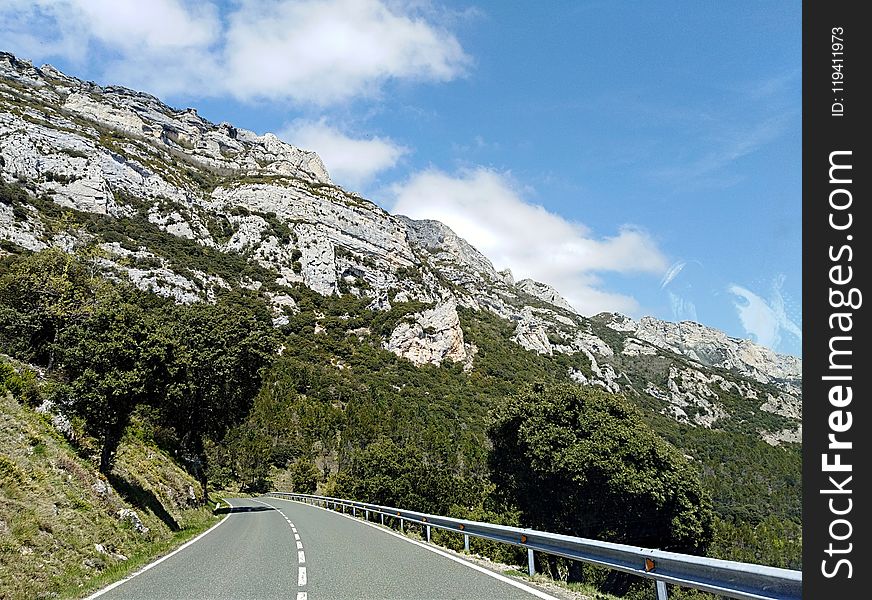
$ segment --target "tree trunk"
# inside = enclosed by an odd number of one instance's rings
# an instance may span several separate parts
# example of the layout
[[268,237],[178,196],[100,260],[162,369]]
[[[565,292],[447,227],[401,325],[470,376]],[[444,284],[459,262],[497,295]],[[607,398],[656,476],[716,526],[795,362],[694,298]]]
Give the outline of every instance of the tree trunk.
[[109,426],[105,434],[101,450],[100,464],[99,471],[107,476],[112,470],[118,449],[129,419],[129,415],[115,419]]
[[201,462],[199,466],[198,473],[198,480],[202,488],[203,492],[203,504],[208,503],[208,489],[207,484],[208,484],[205,466],[205,457],[201,455]]
[[49,358],[46,370],[46,374],[51,374],[53,369],[55,358],[55,350],[57,345],[58,335],[58,329],[55,325],[54,329],[52,341],[49,347]]
[[206,469],[207,467],[207,459],[203,443],[202,435],[193,434],[193,452],[195,459],[195,476],[200,484],[202,489],[203,495],[202,504],[208,503],[208,485]]
[[203,493],[201,504],[208,504],[208,483],[206,471],[207,463],[207,459],[202,437],[197,431],[192,429],[187,431],[183,436],[181,440],[181,459],[185,464],[188,471],[197,481],[201,486]]

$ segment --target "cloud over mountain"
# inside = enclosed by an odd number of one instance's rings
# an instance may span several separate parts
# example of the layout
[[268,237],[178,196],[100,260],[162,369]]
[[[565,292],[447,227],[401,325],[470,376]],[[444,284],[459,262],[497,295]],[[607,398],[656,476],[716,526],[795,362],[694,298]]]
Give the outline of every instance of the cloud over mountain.
[[524,199],[522,192],[509,174],[480,167],[463,170],[453,175],[434,169],[418,172],[405,181],[389,188],[394,200],[391,211],[419,219],[436,219],[446,224],[490,258],[498,268],[510,267],[518,278],[530,278],[550,284],[560,290],[570,303],[584,314],[593,314],[603,311],[637,312],[638,304],[634,298],[605,290],[597,274],[602,272],[662,274],[669,265],[656,243],[644,230],[628,225],[621,227],[616,235],[599,238],[585,226],[568,220]]
[[342,185],[357,190],[371,181],[378,173],[395,166],[402,156],[410,151],[390,138],[378,137],[364,138],[354,137],[327,123],[325,118],[316,121],[308,120],[294,120],[278,134],[284,140],[298,147],[317,151],[324,161],[332,179]]

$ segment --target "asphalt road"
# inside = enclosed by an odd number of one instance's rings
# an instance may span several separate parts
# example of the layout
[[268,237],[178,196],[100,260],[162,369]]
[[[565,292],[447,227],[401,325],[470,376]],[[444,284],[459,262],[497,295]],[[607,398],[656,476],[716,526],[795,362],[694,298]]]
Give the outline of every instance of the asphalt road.
[[204,537],[157,565],[100,596],[100,600],[278,599],[305,600],[530,600],[536,596],[530,593],[369,525],[319,508],[270,497],[258,499],[230,499],[233,510],[223,523]]

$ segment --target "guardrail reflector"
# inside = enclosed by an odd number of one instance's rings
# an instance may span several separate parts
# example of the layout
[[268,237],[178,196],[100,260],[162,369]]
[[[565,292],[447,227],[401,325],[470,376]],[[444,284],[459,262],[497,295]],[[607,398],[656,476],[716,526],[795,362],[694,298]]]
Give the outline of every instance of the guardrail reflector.
[[460,524],[459,527],[460,530],[462,530],[466,527],[462,524]]
[[645,570],[646,572],[650,572],[654,570],[655,568],[655,562],[649,558],[645,558]]
[[525,535],[521,535],[520,541],[522,542],[520,543],[526,543],[527,539],[527,536]]

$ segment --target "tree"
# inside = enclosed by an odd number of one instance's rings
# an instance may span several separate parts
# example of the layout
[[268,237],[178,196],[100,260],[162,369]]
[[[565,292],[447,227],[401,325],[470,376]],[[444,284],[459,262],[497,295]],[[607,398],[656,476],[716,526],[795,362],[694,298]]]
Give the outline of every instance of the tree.
[[682,552],[703,553],[712,538],[712,510],[694,469],[678,450],[657,436],[643,421],[640,414],[622,398],[597,388],[563,384],[545,385],[537,384],[508,399],[495,409],[488,432],[494,445],[488,459],[492,480],[506,500],[520,509],[525,525],[554,532]]
[[310,460],[300,459],[291,466],[291,475],[293,486],[293,491],[300,493],[311,494],[315,492],[321,473],[317,467]]
[[441,464],[437,464],[417,446],[410,445],[400,446],[387,437],[382,437],[365,448],[356,452],[346,478],[342,479],[343,487],[338,493],[347,494],[351,497],[366,502],[438,514],[446,514],[453,505],[460,504],[465,490],[470,487],[464,479],[456,476]]
[[269,480],[271,441],[265,433],[251,422],[245,422],[229,431],[224,440],[224,445],[229,451],[231,462],[232,472],[239,481],[241,491],[252,492],[264,492],[268,490],[270,484]]
[[52,370],[59,338],[66,327],[82,322],[101,303],[109,284],[96,276],[85,262],[55,247],[27,256],[7,259],[0,267],[0,346],[7,352],[25,360]]
[[273,358],[277,344],[277,337],[268,311],[262,301],[238,294],[229,294],[214,304],[166,307],[160,335],[162,350],[169,358],[164,362],[167,370],[160,376],[167,382],[167,392],[160,405],[162,418],[165,425],[175,430],[190,466],[207,494],[205,439],[221,440],[229,429],[245,418],[260,387],[263,373]]
[[116,303],[107,303],[100,306],[85,320],[66,329],[63,335],[63,367],[71,381],[73,410],[85,419],[86,427],[101,441],[100,472],[107,474],[111,472],[116,452],[135,407],[154,399],[162,392],[157,388],[162,384],[155,376],[157,369],[150,347],[149,324],[142,309],[119,298]]

